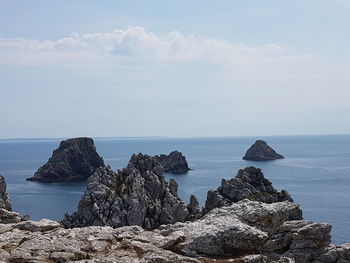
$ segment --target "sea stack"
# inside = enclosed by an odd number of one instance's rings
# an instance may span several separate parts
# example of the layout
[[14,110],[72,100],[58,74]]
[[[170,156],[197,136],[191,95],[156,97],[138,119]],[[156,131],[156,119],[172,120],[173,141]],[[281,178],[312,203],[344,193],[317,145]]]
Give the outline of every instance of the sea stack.
[[261,140],[257,140],[247,151],[243,158],[242,157],[243,160],[260,161],[267,161],[272,160],[283,159],[284,157],[271,148],[265,141]]
[[38,169],[34,176],[26,180],[46,183],[76,181],[85,180],[93,174],[98,167],[104,166],[104,160],[97,154],[93,139],[85,137],[80,137],[66,140],[61,142],[58,149],[54,150],[52,155],[48,162]]
[[186,158],[181,152],[177,151],[173,151],[168,155],[162,154],[158,156],[157,154],[155,157],[157,160],[162,166],[165,173],[182,174],[187,173],[190,169],[187,162]]

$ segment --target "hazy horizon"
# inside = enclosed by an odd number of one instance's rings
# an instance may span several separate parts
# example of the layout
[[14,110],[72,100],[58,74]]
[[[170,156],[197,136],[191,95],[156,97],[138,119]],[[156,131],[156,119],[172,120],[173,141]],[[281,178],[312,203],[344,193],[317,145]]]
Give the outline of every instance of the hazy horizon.
[[98,1],[86,0],[50,2],[42,0],[23,1],[17,0],[0,0],[0,124],[0,138],[66,138],[82,136],[97,137],[218,137],[350,134],[350,95],[349,52],[350,36],[347,31],[350,25],[350,2],[343,0],[315,0],[283,2],[277,0],[253,1],[184,1],[169,2],[154,0],[145,2],[135,1]]

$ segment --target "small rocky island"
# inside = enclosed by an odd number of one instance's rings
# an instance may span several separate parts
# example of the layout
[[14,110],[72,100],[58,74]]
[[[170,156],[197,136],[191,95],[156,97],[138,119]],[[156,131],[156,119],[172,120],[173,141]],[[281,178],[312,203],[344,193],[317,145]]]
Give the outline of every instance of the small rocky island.
[[284,157],[271,148],[265,141],[261,140],[257,140],[247,151],[243,158],[242,157],[243,160],[258,161],[268,161],[272,160],[283,159]]
[[182,174],[187,173],[190,169],[187,162],[186,158],[181,152],[177,151],[173,151],[168,155],[162,154],[158,156],[157,154],[155,157],[162,166],[164,172],[169,173],[178,174]]
[[61,142],[58,149],[54,150],[52,155],[48,162],[38,169],[34,175],[26,180],[30,181],[34,181],[46,183],[59,182],[76,181],[85,180],[93,174],[98,167],[104,166],[104,161],[98,154],[94,145],[94,142],[92,138],[82,137],[65,140]]

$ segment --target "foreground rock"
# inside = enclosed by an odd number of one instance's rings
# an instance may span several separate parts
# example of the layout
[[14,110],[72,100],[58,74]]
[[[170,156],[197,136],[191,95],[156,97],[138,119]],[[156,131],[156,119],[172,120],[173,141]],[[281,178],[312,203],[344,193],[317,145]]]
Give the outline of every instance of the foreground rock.
[[227,206],[244,199],[246,199],[268,203],[287,201],[293,202],[292,198],[286,190],[279,192],[273,187],[271,182],[265,178],[260,168],[248,167],[247,168],[239,170],[235,178],[228,180],[222,179],[221,186],[215,190],[208,191],[207,198],[205,205],[205,210],[209,211],[217,207]]
[[47,183],[85,180],[93,174],[98,167],[104,166],[104,160],[97,154],[93,139],[84,137],[80,138],[75,138],[66,140],[61,142],[59,148],[54,151],[51,157],[46,164],[45,164],[35,173],[33,177],[27,179],[27,180]]
[[242,157],[243,160],[260,161],[266,161],[273,160],[281,159],[285,158],[281,155],[275,152],[265,141],[261,140],[257,140],[247,151],[243,158]]
[[29,220],[27,216],[22,216],[17,212],[12,211],[12,206],[11,204],[8,196],[6,183],[4,177],[0,175],[0,224],[14,223],[18,223],[25,220]]
[[11,203],[10,203],[8,195],[7,190],[5,179],[4,177],[0,175],[0,209],[3,209],[11,211],[12,209]]
[[270,204],[259,202],[244,200],[230,206],[215,209],[197,221],[164,225],[153,231],[147,231],[138,226],[128,226],[115,229],[107,226],[101,227],[97,226],[69,229],[63,229],[53,222],[48,220],[43,220],[37,223],[33,222],[13,224],[0,224],[0,257],[3,262],[112,262],[194,262],[209,263],[213,262],[256,263],[273,262],[288,263],[305,263],[309,262],[318,263],[350,262],[350,244],[339,246],[329,245],[331,225],[300,220],[300,210],[298,205],[287,201]]
[[182,154],[182,153],[177,151],[173,151],[168,155],[166,155],[162,154],[158,156],[157,154],[155,157],[162,166],[164,168],[164,172],[168,173],[181,174],[187,173],[190,169],[187,162],[186,158]]
[[170,180],[169,184],[162,175],[163,168],[155,158],[147,155],[140,154],[132,156],[129,163],[126,168],[115,172],[108,167],[100,167],[93,176],[89,177],[87,189],[79,203],[77,212],[70,215],[66,215],[62,222],[65,227],[100,226],[106,225],[114,227],[118,227],[130,225],[139,225],[146,229],[152,229],[156,228],[162,224],[167,224],[185,220],[190,217],[193,212],[200,210],[196,205],[196,200],[193,199],[189,207],[178,197],[177,190],[178,186],[175,180]]

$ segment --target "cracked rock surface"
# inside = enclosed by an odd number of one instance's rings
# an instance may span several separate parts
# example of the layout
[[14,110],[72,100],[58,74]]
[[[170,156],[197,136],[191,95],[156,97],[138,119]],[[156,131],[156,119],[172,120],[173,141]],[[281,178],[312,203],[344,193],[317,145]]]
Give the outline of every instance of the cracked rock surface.
[[115,172],[108,167],[100,167],[88,181],[87,189],[79,203],[78,211],[70,215],[66,215],[62,222],[65,227],[100,226],[106,225],[114,227],[118,227],[130,225],[138,225],[148,230],[156,228],[163,224],[168,224],[186,220],[191,214],[198,211],[199,204],[193,200],[189,207],[180,199],[177,193],[178,184],[172,179],[169,184],[162,174],[163,169],[159,162],[153,157],[147,155],[139,154],[132,156],[126,168]]

